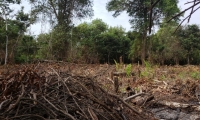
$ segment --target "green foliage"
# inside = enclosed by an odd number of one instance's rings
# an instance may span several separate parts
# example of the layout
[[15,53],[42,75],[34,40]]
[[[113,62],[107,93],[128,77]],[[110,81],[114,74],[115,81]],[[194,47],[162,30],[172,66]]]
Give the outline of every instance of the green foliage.
[[200,50],[199,49],[195,49],[192,53],[191,60],[192,58],[192,64],[199,64],[200,62]]
[[109,63],[113,63],[112,59],[117,59],[121,56],[123,56],[125,61],[127,61],[128,57],[128,53],[130,46],[130,41],[128,37],[126,35],[125,29],[121,27],[110,27],[100,19],[95,19],[90,23],[86,23],[86,22],[79,25],[73,29],[73,46],[80,45],[76,48],[79,49],[79,50],[77,54],[78,55],[83,57],[77,58],[80,59],[84,60],[90,61],[89,63],[95,59],[100,62],[103,63],[107,62]]
[[[135,30],[140,32],[143,36],[141,40],[142,40],[141,44],[139,44],[140,48],[141,60],[144,65],[143,61],[145,60],[146,56],[146,50],[148,46],[147,41],[147,32],[148,28],[150,28],[155,25],[159,25],[161,20],[167,19],[170,16],[174,15],[179,12],[179,8],[177,6],[178,1],[176,0],[170,0],[172,1],[164,0],[160,1],[159,3],[155,5],[152,11],[150,12],[149,13],[149,9],[152,9],[151,6],[152,5],[151,1],[147,0],[134,0],[130,1],[124,0],[112,0],[108,2],[107,6],[106,6],[108,11],[112,11],[114,12],[113,16],[116,17],[122,13],[124,11],[126,11],[130,17],[130,20],[129,20]],[[130,52],[132,56],[138,51],[134,50]],[[155,19],[150,19],[150,16],[149,18],[151,12],[152,12],[153,18],[157,18]],[[131,44],[133,45],[132,47],[136,46],[136,43]],[[150,26],[149,22],[150,20],[151,24]]]
[[125,57],[124,58],[124,61],[127,61],[128,59],[128,54],[130,46],[130,40],[125,34],[125,30],[121,27],[110,27],[107,32],[102,33],[102,34],[97,37],[96,46],[96,51],[97,49],[98,53],[102,53],[98,56],[100,56],[100,60],[104,62],[112,63],[112,61],[110,60],[117,59],[121,56]]
[[[187,62],[189,65],[192,61],[192,63],[199,63],[200,61],[198,61],[200,56],[199,57],[200,41],[199,43],[200,37],[200,31],[199,26],[198,26],[194,24],[195,25],[190,25],[186,26],[179,30],[180,43],[183,47],[185,51],[186,50]],[[196,58],[195,61],[194,61],[191,59]]]
[[141,56],[141,46],[142,42],[141,44],[142,40],[142,34],[138,32],[134,31],[128,31],[127,36],[131,41],[130,43],[129,56],[130,59],[135,60],[139,59]]
[[50,44],[51,37],[51,33],[49,34],[42,34],[38,35],[37,40],[38,47],[40,48],[37,53],[37,59],[41,60],[46,59],[54,59],[52,58],[51,58],[53,54],[49,45],[50,45],[49,42]]
[[144,60],[145,66],[145,68],[148,70],[153,66],[149,63],[151,62],[145,61]]
[[[106,7],[108,11],[114,11],[114,12],[113,16],[116,17],[120,15],[123,11],[126,11],[130,17],[131,17],[130,22],[136,30],[146,33],[146,28],[148,28],[149,22],[149,13],[150,13],[148,9],[152,8],[151,7],[151,2],[148,0],[134,0],[130,1],[122,0],[110,0],[107,5]],[[159,24],[163,17],[167,19],[173,15],[174,15],[180,11],[177,5],[178,1],[179,0],[162,0],[155,6],[154,7],[152,11],[152,17],[157,18],[152,20],[152,25],[154,25]]]
[[[8,61],[9,63],[13,63],[15,62],[15,58],[19,58],[19,56],[14,56],[18,54],[20,53],[17,53],[18,49],[19,41],[23,39],[24,35],[24,34],[29,26],[34,23],[33,19],[31,22],[30,14],[26,13],[24,13],[24,6],[23,8],[22,6],[20,11],[16,11],[13,9],[12,9],[10,5],[19,5],[21,2],[21,0],[5,0],[0,2],[0,13],[1,17],[0,18],[0,40],[1,38],[0,45],[0,55],[1,53],[0,59],[4,58],[4,54],[3,56],[2,53],[5,53],[5,56],[8,56]],[[5,39],[8,38],[8,40],[8,44],[6,45],[5,43],[7,40]],[[6,23],[8,31],[6,33]],[[20,60],[18,61],[22,61],[24,60]],[[7,50],[5,49],[6,47],[7,49]],[[22,59],[24,58],[23,56]],[[7,37],[6,36],[7,34]]]
[[145,67],[143,71],[141,71],[140,77],[144,77],[149,79],[153,77],[154,72],[154,68],[153,70],[151,63],[150,65],[150,62],[146,61],[144,61],[145,65]]
[[42,20],[50,20],[50,23],[55,25],[58,26],[64,26],[67,30],[73,23],[73,19],[82,19],[84,18],[93,16],[92,1],[90,0],[41,0],[29,0],[33,7],[31,12],[32,14],[35,18],[40,17],[37,15],[43,15],[44,19]]
[[125,71],[127,76],[129,77],[131,75],[132,69],[132,65],[130,64],[127,65],[126,68],[123,68],[123,63],[119,63],[115,60],[114,60],[117,73],[118,72],[124,72]]
[[180,40],[181,39],[177,33],[174,33],[175,29],[176,29],[177,23],[172,22],[167,24],[165,23],[163,23],[161,27],[156,34],[152,35],[151,38],[152,42],[151,43],[151,61],[156,63],[160,63],[162,65],[165,63],[163,62],[168,62],[168,64],[179,64],[179,61],[185,58],[185,51],[181,45]]
[[17,63],[30,62],[35,59],[35,55],[36,55],[38,48],[37,49],[37,44],[33,37],[31,36],[27,36],[27,35],[23,37],[24,38],[20,40],[19,45],[18,45],[16,50],[15,53],[15,62]]
[[40,49],[38,53],[38,56],[42,59],[47,59],[62,60],[67,61],[69,57],[70,48],[69,50],[70,44],[71,36],[69,32],[65,31],[63,27],[56,27],[48,34],[40,34],[37,39],[38,40],[38,44]]
[[[18,45],[18,41],[23,37],[21,34],[23,30],[21,28],[21,22],[19,21],[7,19],[9,20],[7,20],[8,24],[8,33],[7,31],[8,39],[8,53],[9,61],[7,62],[13,63],[14,61],[14,56],[12,56],[16,54],[12,54],[16,51],[16,46]],[[6,43],[6,34],[5,27],[6,29],[5,21],[1,21],[3,22],[0,22],[0,40],[1,38],[0,43],[0,53],[5,53]],[[5,55],[1,55],[0,58],[0,59],[4,59]]]
[[178,78],[182,79],[180,80],[185,80],[189,78],[187,77],[193,78],[191,79],[199,80],[200,78],[200,72],[196,70],[190,70],[188,71],[183,71],[178,73]]
[[102,19],[95,19],[90,23],[86,23],[86,22],[79,25],[73,29],[73,35],[72,37],[73,41],[72,45],[73,47],[73,51],[76,51],[76,55],[78,55],[73,57],[79,60],[79,62],[85,63],[89,63],[98,62],[99,58],[99,54],[101,54],[101,53],[97,51],[97,46],[98,36],[99,36],[104,33],[108,30],[108,25],[101,20]]
[[[142,61],[146,68],[141,75],[146,77],[152,75],[152,66],[149,66],[149,62],[153,63],[166,64],[179,64],[179,62],[191,64],[200,64],[200,29],[198,25],[191,25],[181,26],[175,34],[174,32],[178,24],[178,18],[166,24],[166,20],[179,11],[177,6],[178,0],[162,0],[153,8],[152,13],[153,11],[152,17],[157,18],[152,21],[152,25],[159,25],[159,30],[154,34],[147,36],[149,25],[149,10],[152,3],[148,0],[134,0],[130,1],[124,0],[110,0],[106,6],[109,11],[113,11],[116,18],[119,15],[124,11],[126,11],[130,17],[130,22],[135,30],[126,32],[124,28],[120,27],[110,27],[100,19],[96,19],[89,23],[85,22],[76,26],[73,25],[73,19],[76,18],[81,19],[86,17],[90,17],[93,15],[92,4],[92,0],[58,1],[59,0],[53,1],[29,0],[33,7],[31,14],[24,12],[24,6],[18,11],[13,12],[12,8],[10,8],[10,4],[20,4],[21,0],[5,0],[0,2],[1,5],[0,10],[0,55],[1,63],[5,56],[6,40],[6,33],[8,36],[8,54],[10,62],[16,60],[18,63],[23,62],[27,62],[37,58],[38,59],[48,59],[61,60],[79,63],[96,63],[100,61],[101,63],[115,63],[117,71],[126,71],[128,76],[130,72],[130,67],[129,65],[125,68],[120,64],[115,61],[113,62],[113,59],[117,60],[121,56],[123,56],[123,62],[128,63],[130,59],[136,62]],[[43,18],[50,21],[52,29],[51,32],[44,34],[40,34],[37,38],[37,42],[31,35],[25,35],[29,26],[38,20],[39,16],[37,16],[43,14]],[[5,19],[7,15],[8,32],[5,31],[6,27],[6,23]],[[11,18],[9,17],[12,12],[16,18]],[[196,77],[196,72],[190,76]],[[147,57],[150,62],[144,61]],[[54,7],[57,10],[53,10]],[[142,54],[146,52],[147,54]]]
[[31,26],[30,25],[34,23],[35,21],[36,23],[36,20],[32,18],[31,17],[29,13],[24,13],[24,7],[21,7],[21,10],[17,12],[16,17],[15,24],[18,24],[20,31],[19,30],[20,34],[24,34],[22,33],[26,32],[27,28]]
[[119,63],[115,60],[114,59],[116,70],[117,71],[119,71]]
[[128,64],[125,69],[126,71],[127,76],[129,77],[131,75],[132,69],[132,65],[130,64]]
[[124,71],[123,67],[123,63],[119,63],[115,60],[114,60],[116,68],[116,71],[119,72],[123,72]]
[[13,12],[13,11],[10,6],[11,4],[15,4],[16,5],[21,3],[21,0],[1,0],[0,3],[0,9],[1,13],[0,11],[0,16],[7,16],[11,13]]
[[162,75],[161,78],[161,80],[166,80],[166,76],[164,75]]
[[196,71],[197,72],[192,72],[191,71],[190,76],[195,79],[200,79],[200,72]]
[[[40,14],[43,18],[42,20],[47,22],[47,20],[49,21],[53,28],[51,32],[45,35],[39,35],[38,38],[39,46],[40,50],[39,50],[37,55],[38,59],[52,59],[59,60],[70,61],[74,62],[71,60],[78,58],[74,55],[80,55],[80,53],[78,53],[78,49],[82,49],[79,46],[77,47],[78,44],[80,44],[80,39],[76,37],[74,37],[78,29],[75,29],[73,23],[72,19],[82,19],[84,18],[93,16],[92,4],[92,0],[67,0],[63,1],[59,0],[54,1],[50,0],[46,1],[36,0],[29,0],[31,5],[33,6],[31,10],[32,15],[31,13],[32,18],[29,20],[32,22],[38,20]],[[85,33],[77,33],[81,35]],[[89,45],[93,47],[93,44]]]
[[186,77],[186,72],[180,72],[178,75],[179,78],[181,79],[185,79]]

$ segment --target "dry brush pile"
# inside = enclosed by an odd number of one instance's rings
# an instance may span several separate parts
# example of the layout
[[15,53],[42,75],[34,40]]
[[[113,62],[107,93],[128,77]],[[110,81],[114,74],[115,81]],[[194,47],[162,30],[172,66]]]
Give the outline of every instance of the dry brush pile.
[[38,70],[40,68],[32,67],[22,67],[12,72],[0,76],[0,119],[3,120],[45,120],[50,119],[67,120],[71,119],[72,120],[131,120],[135,119],[140,120],[149,119],[153,118],[151,114],[149,114],[138,108],[131,106],[115,95],[105,91],[96,83],[94,79],[87,77],[78,76],[74,76],[68,73],[64,72],[57,72],[55,69],[51,68],[51,73],[45,73],[45,71],[41,72],[41,67],[39,73]]

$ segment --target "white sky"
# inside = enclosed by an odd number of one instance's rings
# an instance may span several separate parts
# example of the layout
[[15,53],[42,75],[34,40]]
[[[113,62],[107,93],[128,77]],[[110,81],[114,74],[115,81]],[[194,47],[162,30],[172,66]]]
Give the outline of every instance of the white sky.
[[[126,29],[126,31],[130,30],[131,29],[131,25],[129,23],[129,19],[128,15],[124,12],[122,14],[115,18],[112,16],[112,12],[108,12],[106,9],[106,3],[110,0],[94,0],[94,7],[93,5],[94,13],[94,17],[91,19],[87,19],[80,21],[75,21],[74,20],[75,24],[79,24],[85,21],[90,22],[94,19],[99,18],[101,19],[110,26],[121,26]],[[35,24],[31,26],[30,31],[29,29],[30,34],[35,35],[37,35],[41,33],[42,32],[49,32],[50,30],[49,25],[44,23],[41,24],[41,22],[36,24]],[[193,14],[189,23],[190,24],[196,24],[200,25],[200,9],[195,13]],[[190,0],[178,0],[180,1],[178,5],[181,9],[182,10],[183,10],[189,6],[187,5],[183,5],[188,1],[192,1]],[[29,4],[25,1],[26,2],[22,4],[25,6],[25,11],[30,11],[30,9]],[[14,9],[18,9],[21,7],[15,6],[13,6]],[[189,11],[185,14],[185,16],[188,15]],[[184,25],[186,23],[185,21]],[[42,26],[44,27],[41,27]]]
[[[107,2],[110,0],[94,0],[94,5],[93,7],[94,11],[94,15],[93,19],[99,18],[101,19],[109,25],[112,26],[120,26],[124,27],[127,31],[131,29],[131,25],[129,23],[129,16],[125,13],[127,12],[122,13],[122,14],[115,18],[112,15],[112,13],[107,11],[105,7]],[[189,24],[200,24],[200,8],[198,11],[193,14],[190,20]],[[183,4],[187,2],[188,1],[192,1],[190,0],[178,0],[180,1],[178,5],[178,7],[182,10],[186,9],[188,6],[189,5],[185,5]],[[191,12],[189,11],[185,13],[185,16],[189,13]],[[184,22],[185,25],[188,22]]]

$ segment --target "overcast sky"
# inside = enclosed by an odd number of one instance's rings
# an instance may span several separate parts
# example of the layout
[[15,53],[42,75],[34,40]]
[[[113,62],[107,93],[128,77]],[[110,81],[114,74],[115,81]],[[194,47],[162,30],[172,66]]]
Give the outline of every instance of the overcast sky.
[[[131,29],[131,25],[129,23],[129,16],[125,13],[127,12],[125,12],[119,16],[115,18],[112,16],[112,12],[108,12],[105,7],[107,2],[110,0],[94,0],[94,5],[93,7],[94,11],[94,15],[93,19],[100,18],[109,25],[112,26],[121,26],[125,28],[127,29],[125,30],[127,30]],[[200,24],[200,8],[199,11],[198,11],[192,15],[191,19],[189,23],[190,24]],[[190,0],[178,0],[180,1],[178,5],[181,9],[182,10],[186,9],[189,6],[187,5],[183,5],[188,1]],[[185,12],[185,16],[188,15],[189,11],[186,14]],[[184,24],[186,23],[185,21]]]
[[[94,7],[93,5],[94,13],[94,17],[91,19],[87,19],[80,21],[74,21],[75,24],[79,24],[85,21],[90,22],[94,19],[99,18],[101,19],[110,26],[121,26],[126,29],[126,31],[130,30],[131,29],[131,25],[129,23],[129,18],[125,11],[122,14],[115,18],[111,15],[113,14],[112,12],[108,12],[105,7],[106,7],[106,3],[110,0],[94,0]],[[41,24],[42,23],[38,23],[36,24],[31,26],[30,30],[31,34],[36,35],[40,34],[42,32],[49,32],[50,28],[49,29],[49,25],[45,25],[44,27],[44,22],[41,26]],[[200,26],[200,8],[197,12],[192,15],[191,19],[189,24],[199,24]],[[180,1],[178,5],[181,9],[182,10],[183,10],[189,6],[183,4],[187,2],[191,0],[178,0]],[[29,11],[29,8],[31,7],[27,7],[27,3],[25,3],[25,11]],[[185,16],[188,15],[189,11],[185,14]],[[43,25],[42,30],[41,27]]]

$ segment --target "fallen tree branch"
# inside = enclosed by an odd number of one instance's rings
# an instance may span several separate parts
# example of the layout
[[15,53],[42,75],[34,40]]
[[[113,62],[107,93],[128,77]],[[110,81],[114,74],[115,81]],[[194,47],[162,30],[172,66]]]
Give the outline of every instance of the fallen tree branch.
[[64,114],[73,120],[76,120],[73,116],[68,113],[67,113],[64,111],[59,109],[55,106],[48,100],[43,96],[42,96],[45,100],[46,101],[55,109],[60,112]]
[[39,115],[33,114],[24,114],[26,115],[21,115],[12,117],[9,119],[17,119],[18,118],[19,119],[24,117],[31,118],[35,119],[38,118],[41,120],[48,120],[43,117]]
[[146,93],[141,92],[143,93],[139,93],[128,97],[123,99],[125,101],[130,100],[128,99],[132,99],[138,96],[144,95]]
[[21,98],[21,100],[28,100],[37,102],[40,106],[41,105],[44,110],[52,112],[49,114],[52,118],[54,118],[55,119],[57,115],[54,111],[47,106],[44,105],[44,104],[37,100],[29,98]]
[[171,108],[179,108],[184,109],[189,108],[195,110],[193,111],[197,111],[200,112],[200,105],[194,105],[182,103],[167,101],[159,101],[155,104],[159,104],[167,106]]
[[[48,67],[48,71],[45,71],[45,75],[44,75],[40,65],[43,64],[38,64],[35,68],[33,64],[30,68],[27,66],[23,66],[24,69],[20,69],[20,71],[16,71],[10,74],[5,83],[7,92],[5,94],[1,94],[0,99],[0,119],[4,120],[17,119],[30,119],[35,118],[43,120],[48,119],[70,119],[74,120],[78,119],[85,120],[119,120],[128,119],[132,120],[134,118],[141,120],[145,118],[149,118],[149,115],[145,114],[145,112],[135,106],[132,106],[128,104],[120,98],[114,95],[110,95],[98,85],[95,81],[96,78],[73,75],[65,72],[58,72],[53,67]],[[40,68],[40,73],[45,76],[41,76],[37,73]],[[49,71],[52,71],[53,74],[50,74]]]
[[22,83],[21,87],[22,85],[22,91],[21,96],[20,94],[17,100],[14,104],[10,104],[9,108],[5,111],[8,112],[12,109],[17,106],[20,101],[20,99],[21,99],[23,95],[25,90],[24,89],[24,85]]
[[141,114],[142,110],[138,108],[139,109],[134,108],[127,103],[116,95],[111,93],[108,93],[109,95],[118,99],[119,100],[129,108],[135,112],[135,113],[140,114]]

